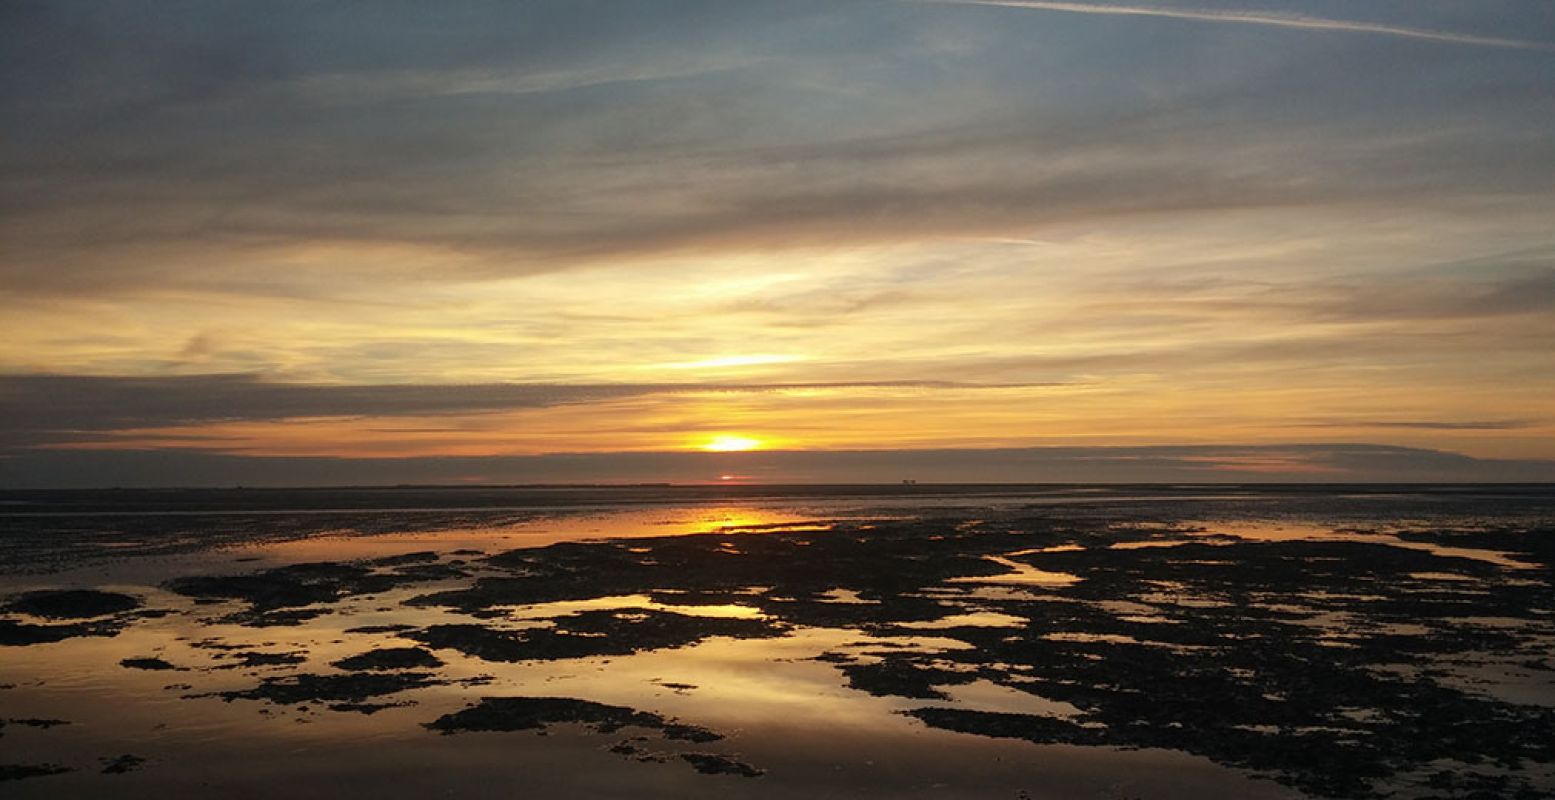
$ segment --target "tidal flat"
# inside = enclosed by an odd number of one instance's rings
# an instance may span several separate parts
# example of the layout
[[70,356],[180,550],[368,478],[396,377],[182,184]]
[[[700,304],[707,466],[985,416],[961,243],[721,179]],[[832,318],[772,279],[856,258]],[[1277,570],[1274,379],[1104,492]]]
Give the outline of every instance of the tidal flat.
[[1544,486],[1213,486],[672,487],[38,492],[0,492],[0,783],[6,797],[313,797],[1200,798],[1534,798],[1555,796],[1555,488]]

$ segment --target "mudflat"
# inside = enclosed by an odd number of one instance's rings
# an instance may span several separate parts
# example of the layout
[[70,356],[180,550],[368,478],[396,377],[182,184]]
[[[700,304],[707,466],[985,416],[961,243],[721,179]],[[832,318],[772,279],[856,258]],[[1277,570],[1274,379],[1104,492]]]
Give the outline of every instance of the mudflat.
[[450,796],[747,797],[1183,798],[1199,796],[1353,798],[1544,797],[1555,791],[1555,493],[1550,487],[958,487],[953,486],[375,490],[172,493],[11,493],[0,527],[0,774],[7,796],[155,797],[200,792],[229,796],[370,797]]

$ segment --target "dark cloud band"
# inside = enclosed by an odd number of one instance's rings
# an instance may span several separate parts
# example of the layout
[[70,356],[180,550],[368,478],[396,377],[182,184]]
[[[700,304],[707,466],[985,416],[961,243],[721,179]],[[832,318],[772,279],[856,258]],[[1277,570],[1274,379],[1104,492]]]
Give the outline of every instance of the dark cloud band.
[[981,384],[935,381],[760,383],[368,385],[322,385],[267,382],[255,375],[227,374],[150,378],[56,375],[0,376],[0,445],[21,446],[80,440],[108,431],[216,422],[277,420],[316,417],[395,417],[466,414],[588,403],[638,396],[717,392],[750,393],[823,389],[838,390],[886,389],[965,390],[1036,387],[1053,384]]
[[1539,482],[1555,480],[1555,461],[1481,459],[1435,450],[1362,444],[1252,446],[1069,447],[983,450],[783,451],[723,454],[701,453],[593,453],[517,456],[377,459],[249,457],[182,451],[34,451],[0,458],[0,488],[178,486],[287,486],[487,483],[491,484],[709,481],[730,473],[769,483],[893,483],[910,478],[926,483],[1129,482]]

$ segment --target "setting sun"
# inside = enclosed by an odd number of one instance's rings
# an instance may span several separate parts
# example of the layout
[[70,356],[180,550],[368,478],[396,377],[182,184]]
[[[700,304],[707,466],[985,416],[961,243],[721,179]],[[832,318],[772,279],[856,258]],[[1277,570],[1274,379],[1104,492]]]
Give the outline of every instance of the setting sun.
[[726,452],[745,451],[759,449],[762,444],[761,440],[747,437],[727,435],[719,435],[702,445],[703,450],[715,452]]

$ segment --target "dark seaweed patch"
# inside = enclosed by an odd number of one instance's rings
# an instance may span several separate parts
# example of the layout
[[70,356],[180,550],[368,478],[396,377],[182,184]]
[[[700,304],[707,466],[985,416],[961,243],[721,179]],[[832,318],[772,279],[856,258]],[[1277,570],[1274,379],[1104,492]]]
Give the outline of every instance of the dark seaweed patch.
[[721,755],[705,753],[681,753],[680,757],[692,765],[701,774],[730,774],[749,778],[760,777],[764,771],[742,762]]
[[165,583],[167,590],[203,601],[240,600],[248,603],[252,611],[260,613],[332,602],[347,596],[385,591],[397,585],[397,579],[390,575],[375,574],[366,567],[351,564],[312,563],[285,566],[246,575],[182,577]]
[[438,561],[440,557],[438,553],[433,551],[421,551],[394,556],[390,556],[374,559],[368,563],[378,566],[398,566],[412,564],[420,564]]
[[[721,734],[706,728],[677,721],[651,712],[571,698],[551,697],[485,697],[475,704],[426,724],[427,728],[445,734],[480,731],[488,732],[543,731],[555,724],[578,724],[598,734],[613,734],[629,728],[656,732],[660,739],[704,744],[724,739]],[[688,753],[679,756],[705,774],[738,774],[753,778],[763,772],[751,766],[716,754]],[[653,750],[646,746],[647,737],[635,736],[611,745],[609,751],[643,762],[665,762],[676,754]]]
[[117,593],[92,590],[46,590],[23,593],[10,599],[0,609],[12,613],[21,613],[48,619],[83,619],[101,617],[130,611],[141,607],[141,601],[134,597]]
[[443,662],[430,652],[419,647],[403,647],[372,650],[336,661],[332,665],[340,669],[353,671],[372,670],[393,670],[423,668],[434,668],[443,666]]
[[260,700],[285,706],[313,703],[338,704],[349,710],[362,710],[351,706],[373,698],[445,683],[429,672],[395,672],[391,673],[354,673],[338,675],[304,674],[263,679],[259,685],[251,689],[216,693],[212,695],[229,701],[237,699]]
[[1464,547],[1509,553],[1523,560],[1541,565],[1548,569],[1555,568],[1555,528],[1536,527],[1523,529],[1517,528],[1504,528],[1491,530],[1477,529],[1438,529],[1405,531],[1398,534],[1400,538],[1408,541],[1425,542],[1455,547]]
[[37,625],[10,620],[0,619],[0,646],[22,646],[53,643],[72,638],[88,636],[109,637],[115,636],[122,628],[122,624],[103,622],[79,623],[59,625]]
[[141,607],[140,600],[128,595],[90,590],[42,590],[15,595],[0,606],[0,612],[48,620],[81,620],[54,624],[40,624],[14,619],[0,619],[0,646],[22,646],[53,643],[73,638],[94,636],[109,637],[117,635],[132,619],[131,612]]
[[346,629],[342,632],[350,634],[371,634],[394,633],[415,630],[417,626],[405,624],[388,624],[384,625],[361,626]]
[[330,710],[340,712],[352,712],[371,715],[385,709],[410,706],[415,704],[411,701],[403,701],[399,702],[360,702],[336,703],[326,706]]
[[653,750],[646,746],[647,738],[638,736],[617,742],[608,748],[609,752],[628,757],[636,761],[647,763],[665,763],[668,759],[668,754]]
[[885,695],[921,699],[948,699],[948,695],[935,687],[968,683],[976,679],[976,675],[948,671],[890,655],[883,660],[872,663],[851,663],[841,667],[848,680],[849,686],[875,695]]
[[102,759],[103,766],[101,774],[121,774],[137,770],[146,762],[145,758],[129,754],[124,754],[116,757]]
[[7,725],[15,725],[45,729],[51,728],[56,726],[70,724],[67,720],[35,718],[10,718],[8,719],[0,719],[0,736],[3,736],[3,731]]
[[439,718],[425,726],[445,734],[470,731],[509,731],[540,730],[557,723],[580,723],[599,733],[613,733],[630,726],[661,731],[669,722],[659,715],[629,708],[570,698],[548,697],[485,697],[477,704]]
[[70,768],[54,764],[0,764],[0,781],[17,780],[61,774],[72,771]]
[[66,720],[42,718],[9,718],[0,721],[0,727],[8,724],[45,729],[63,725],[67,725],[71,723]]
[[305,655],[301,652],[274,653],[252,652],[240,652],[231,654],[238,660],[237,666],[244,667],[275,666],[282,666],[300,664],[307,660]]
[[600,656],[627,655],[642,651],[690,645],[715,636],[754,638],[779,635],[787,628],[764,620],[701,617],[663,611],[630,609],[614,611],[589,611],[553,618],[554,627],[502,630],[470,624],[439,625],[403,635],[434,648],[455,650],[490,661],[548,660]]
[[545,697],[486,697],[476,704],[427,724],[428,728],[447,734],[466,731],[508,731],[541,730],[558,723],[579,723],[597,733],[612,734],[629,727],[656,731],[662,739],[700,743],[706,743],[724,739],[722,735],[710,729],[669,719],[655,713],[571,698]]
[[125,668],[156,671],[179,670],[177,666],[158,657],[123,658],[119,663]]
[[333,613],[330,608],[295,608],[264,610],[249,609],[222,616],[216,621],[223,624],[232,624],[258,628],[273,627],[291,627],[300,625],[313,619]]
[[395,569],[393,575],[405,582],[424,582],[441,581],[469,577],[470,573],[455,564],[428,563],[402,566]]

